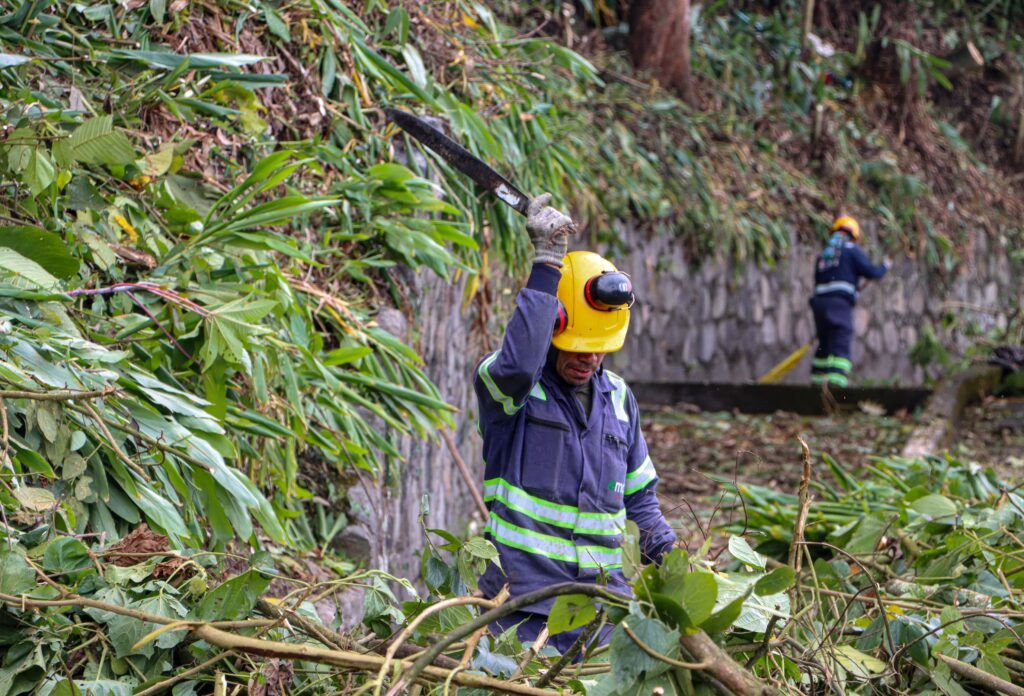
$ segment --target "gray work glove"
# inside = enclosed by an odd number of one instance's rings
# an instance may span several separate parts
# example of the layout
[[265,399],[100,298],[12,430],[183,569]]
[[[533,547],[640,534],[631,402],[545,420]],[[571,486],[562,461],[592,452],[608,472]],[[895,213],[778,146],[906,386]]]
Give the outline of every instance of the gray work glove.
[[558,267],[562,266],[562,260],[567,251],[569,234],[574,234],[576,230],[572,219],[563,213],[546,205],[551,199],[551,193],[544,193],[531,200],[529,205],[526,226],[535,250],[533,263],[546,263]]

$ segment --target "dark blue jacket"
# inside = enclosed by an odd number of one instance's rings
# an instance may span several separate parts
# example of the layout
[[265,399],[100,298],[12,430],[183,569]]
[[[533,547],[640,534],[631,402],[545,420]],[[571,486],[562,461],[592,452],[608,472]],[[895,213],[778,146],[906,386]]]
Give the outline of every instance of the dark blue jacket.
[[860,278],[876,279],[884,276],[887,270],[887,266],[872,264],[865,253],[853,242],[848,240],[842,233],[837,232],[832,237],[822,254],[817,259],[815,270],[815,296],[841,296],[855,304],[858,290]]
[[[623,379],[603,368],[593,376],[593,406],[588,418],[572,390],[557,374],[551,340],[558,309],[556,294],[560,273],[549,266],[535,265],[526,287],[520,291],[500,349],[481,360],[474,381],[479,407],[485,469],[485,498],[490,512],[486,534],[500,552],[501,570],[492,563],[479,581],[482,590],[491,597],[507,582],[513,596],[565,581],[604,582],[616,591],[629,591],[622,573],[621,535],[626,519],[634,520],[641,532],[641,552],[650,560],[657,559],[673,545],[676,536],[660,512],[655,492],[657,476],[640,429],[638,406]],[[547,611],[552,600],[530,607],[533,611]]]

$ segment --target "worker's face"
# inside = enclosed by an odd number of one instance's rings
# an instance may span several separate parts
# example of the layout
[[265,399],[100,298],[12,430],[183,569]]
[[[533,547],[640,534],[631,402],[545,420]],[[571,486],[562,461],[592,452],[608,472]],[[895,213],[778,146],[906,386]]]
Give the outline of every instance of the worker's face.
[[574,386],[581,386],[587,382],[600,366],[606,354],[602,353],[577,353],[558,350],[556,369],[561,379]]

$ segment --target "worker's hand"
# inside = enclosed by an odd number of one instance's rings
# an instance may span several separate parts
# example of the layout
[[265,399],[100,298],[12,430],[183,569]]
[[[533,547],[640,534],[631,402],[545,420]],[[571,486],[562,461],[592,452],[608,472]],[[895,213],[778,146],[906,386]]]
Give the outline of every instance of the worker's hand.
[[883,267],[887,270],[891,268],[892,266],[892,262],[890,258],[887,257],[883,259]]
[[533,263],[545,263],[558,267],[562,266],[562,259],[567,251],[569,234],[574,234],[576,230],[572,219],[563,213],[547,205],[552,197],[550,193],[543,193],[532,200],[527,211],[527,222],[526,226],[535,250]]

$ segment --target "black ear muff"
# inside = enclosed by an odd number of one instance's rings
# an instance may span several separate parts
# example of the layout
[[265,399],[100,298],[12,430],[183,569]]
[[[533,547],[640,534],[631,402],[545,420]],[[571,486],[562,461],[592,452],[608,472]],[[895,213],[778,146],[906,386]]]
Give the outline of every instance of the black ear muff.
[[631,280],[627,274],[615,271],[607,271],[588,280],[584,287],[584,293],[586,301],[591,307],[600,311],[610,311],[629,308],[635,300]]
[[564,332],[567,327],[568,319],[567,311],[560,300],[558,303],[558,313],[555,322],[553,336],[557,336]]

